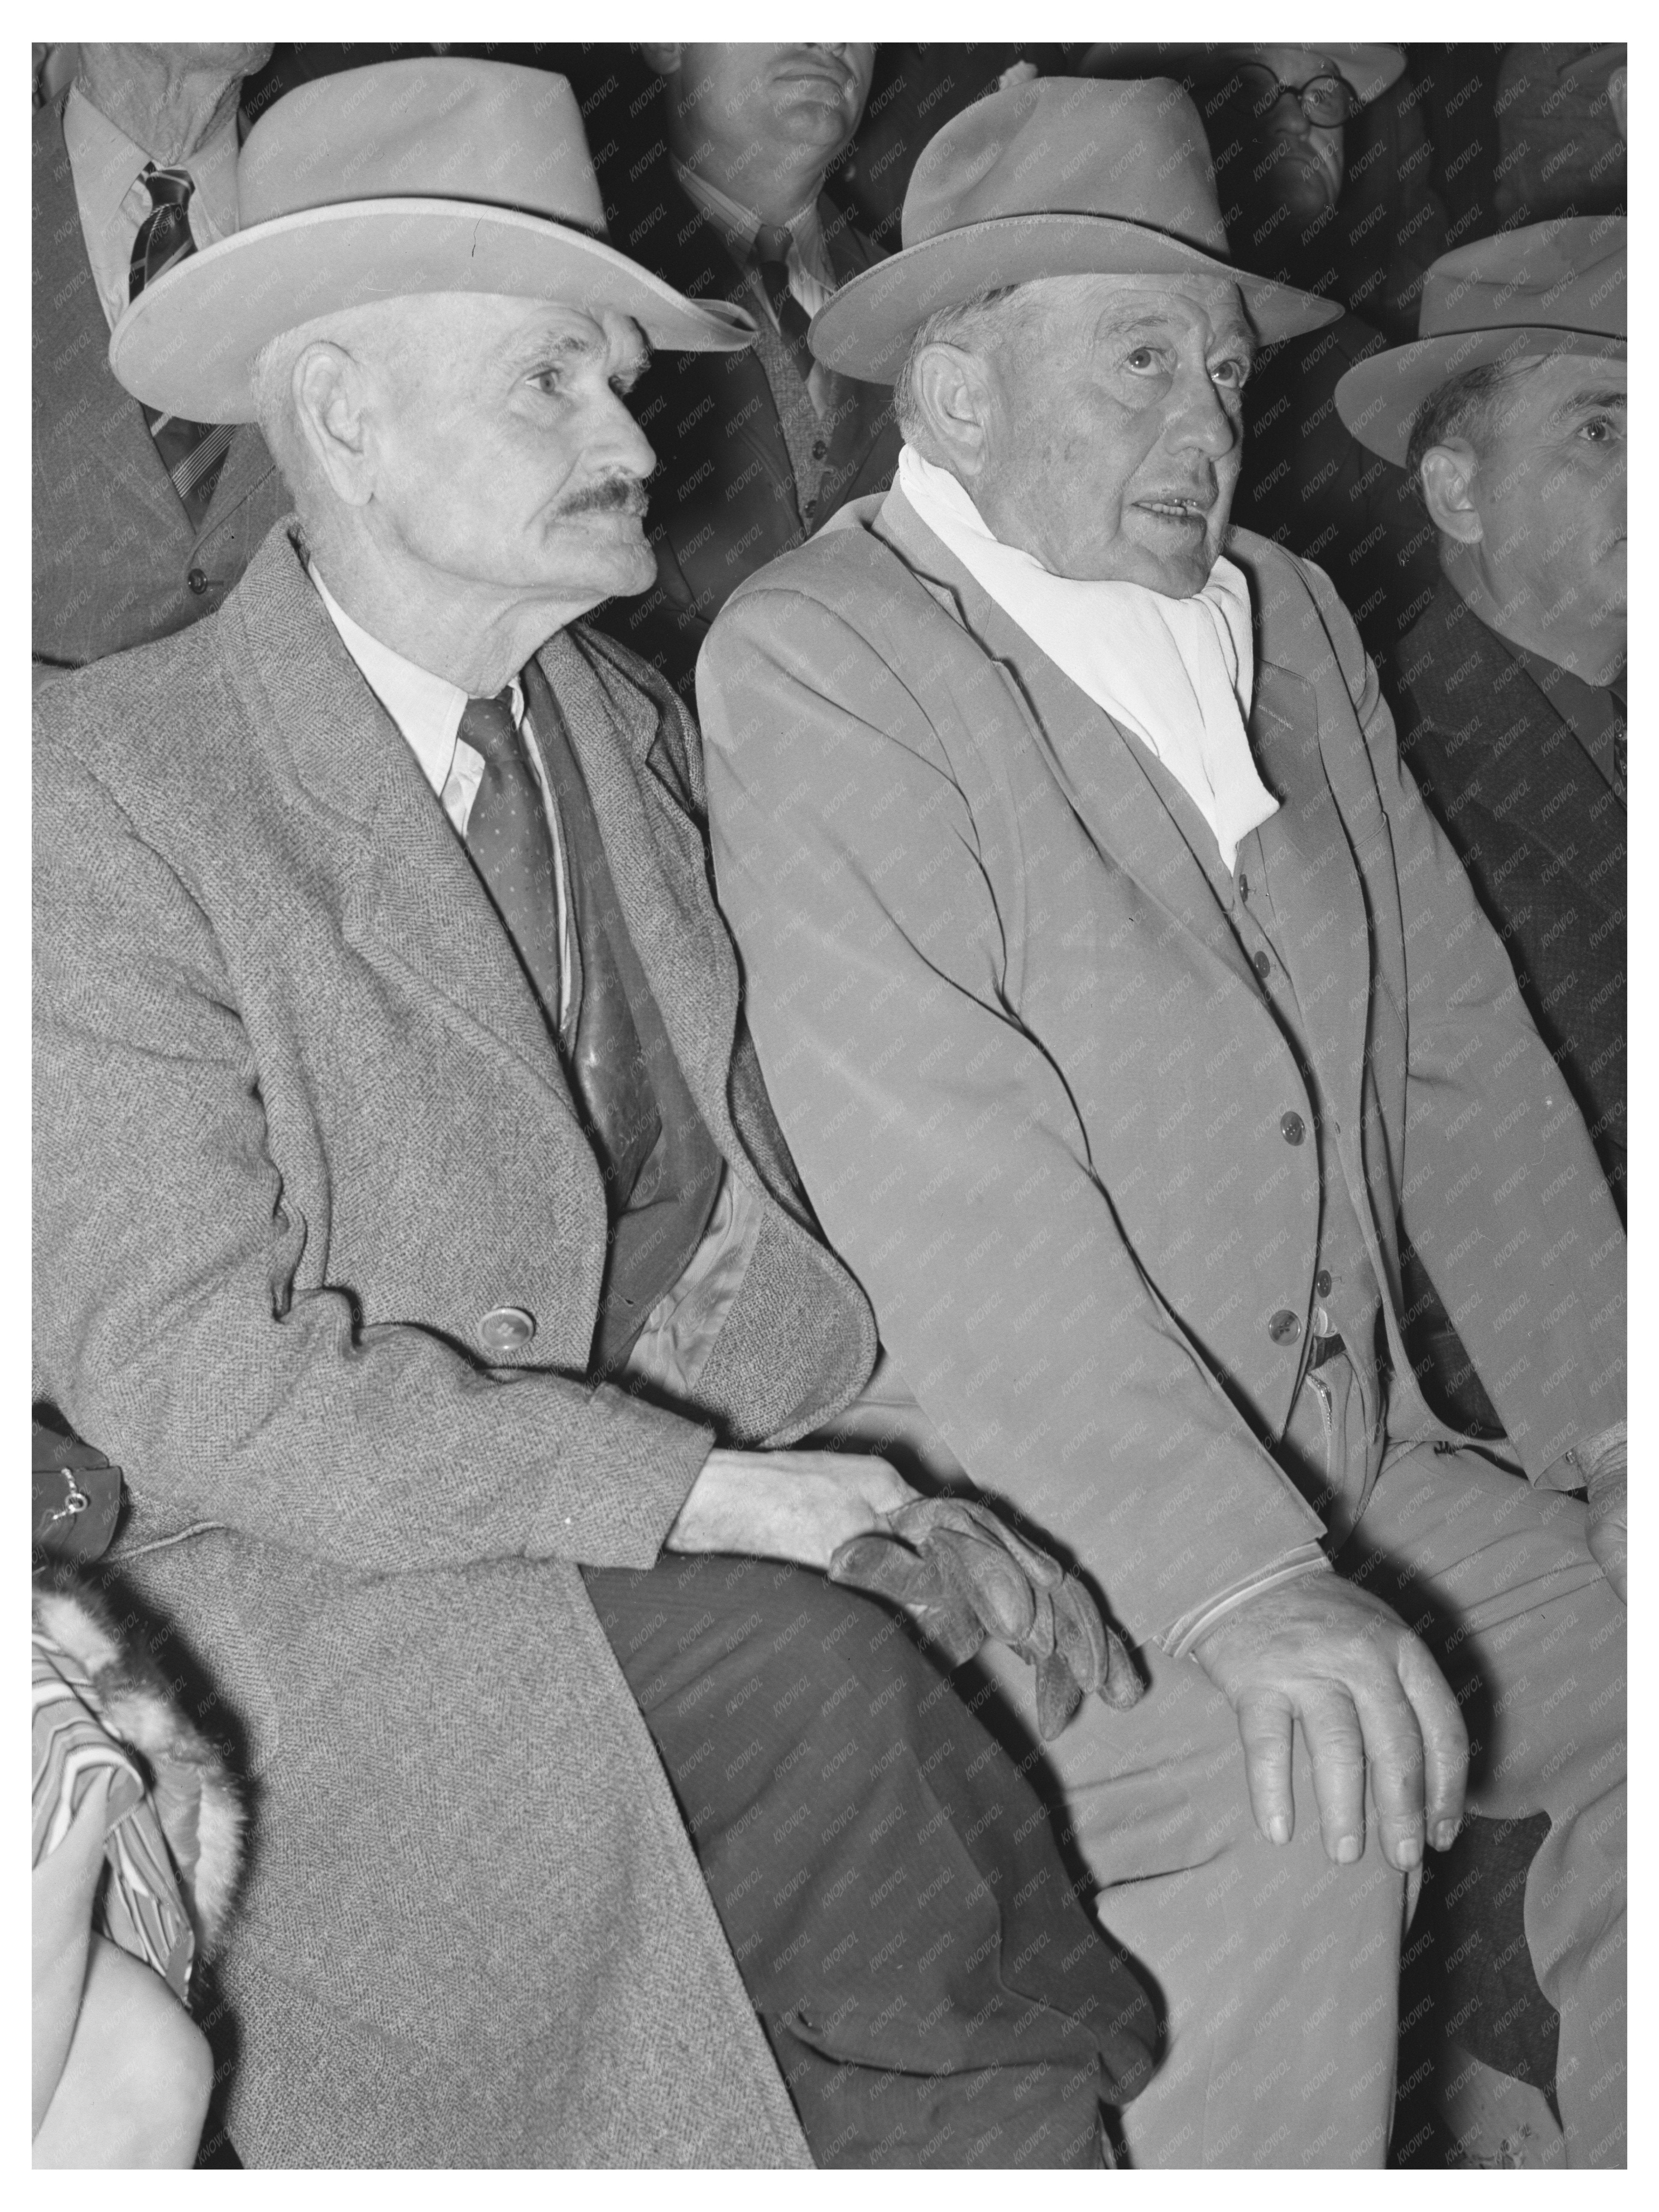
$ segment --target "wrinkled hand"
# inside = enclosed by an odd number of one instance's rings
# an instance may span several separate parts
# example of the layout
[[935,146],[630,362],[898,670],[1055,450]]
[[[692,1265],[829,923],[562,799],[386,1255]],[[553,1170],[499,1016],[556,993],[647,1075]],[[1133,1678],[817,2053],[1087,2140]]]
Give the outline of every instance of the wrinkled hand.
[[1622,1445],[1617,1467],[1592,1476],[1588,1487],[1588,1547],[1621,1601],[1627,1605],[1627,1484]]
[[1462,1816],[1468,1759],[1468,1735],[1457,1703],[1429,1650],[1385,1603],[1325,1570],[1271,1588],[1218,1621],[1194,1647],[1194,1656],[1235,1709],[1245,1753],[1249,1799],[1260,1832],[1273,1843],[1288,1842],[1294,1826],[1291,1759],[1293,1721],[1300,1720],[1310,1757],[1325,1852],[1335,1863],[1355,1862],[1364,1850],[1365,1781],[1368,1765],[1385,1858],[1405,1871],[1421,1864],[1425,1837],[1439,1850],[1450,1846]]
[[792,1450],[750,1452],[717,1449],[710,1453],[665,1540],[665,1549],[681,1553],[726,1553],[782,1559],[826,1571],[837,1548],[851,1539],[883,1525],[882,1516],[901,1508],[918,1495],[884,1460],[859,1455]]
[[1091,1692],[1115,1708],[1136,1704],[1143,1688],[1122,1641],[1107,1627],[1086,1589],[1046,1551],[1024,1539],[987,1505],[961,1498],[921,1498],[885,1516],[882,1531],[854,1538],[836,1552],[830,1578],[902,1605],[949,1665],[959,1665],[976,1653],[988,1635],[1005,1643],[1036,1669],[1038,1729],[1044,1741],[1053,1741]]

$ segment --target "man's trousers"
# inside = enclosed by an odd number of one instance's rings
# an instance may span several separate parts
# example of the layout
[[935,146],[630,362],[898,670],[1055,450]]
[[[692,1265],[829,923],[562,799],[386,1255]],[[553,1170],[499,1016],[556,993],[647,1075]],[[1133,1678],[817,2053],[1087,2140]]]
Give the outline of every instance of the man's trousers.
[[1100,2105],[1133,2097],[1149,2074],[1153,2030],[1148,2002],[1067,1881],[1048,1817],[1024,1778],[889,1612],[812,1574],[754,1559],[668,1559],[650,1571],[585,1570],[590,1595],[663,1759],[732,1948],[820,2166],[1091,2166],[1101,2163]]
[[[1173,1662],[1150,1645],[1139,1652],[1152,1686],[1134,1711],[1117,1714],[1091,1701],[1048,1752],[1077,1845],[1099,1881],[1101,1919],[1160,1990],[1167,2011],[1165,2057],[1147,2092],[1123,2114],[1123,2139],[1137,2166],[1380,2165],[1388,2146],[1394,2093],[1404,1880],[1383,1861],[1373,1833],[1357,1864],[1339,1868],[1325,1859],[1302,1730],[1296,1730],[1293,1839],[1278,1849],[1259,1837],[1249,1810],[1235,1715],[1192,1659]],[[1545,1810],[1552,1826],[1527,1880],[1524,1925],[1540,1987],[1561,2013],[1557,2087],[1571,2165],[1625,2162],[1625,1610],[1587,1550],[1584,1506],[1565,1494],[1535,1490],[1474,1451],[1395,1448],[1340,1564],[1424,1636],[1460,1698],[1473,1741],[1470,1808],[1502,1819]],[[1029,1715],[1029,1675],[996,1657],[991,1667]]]

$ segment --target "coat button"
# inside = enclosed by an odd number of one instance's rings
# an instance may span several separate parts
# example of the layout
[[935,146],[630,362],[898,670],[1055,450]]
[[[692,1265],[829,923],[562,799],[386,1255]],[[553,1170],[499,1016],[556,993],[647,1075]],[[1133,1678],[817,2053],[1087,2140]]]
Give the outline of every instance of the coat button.
[[1303,1323],[1299,1317],[1290,1309],[1280,1309],[1272,1316],[1267,1324],[1267,1333],[1273,1342],[1282,1345],[1292,1344],[1298,1340],[1303,1332]]
[[1238,889],[1241,900],[1247,902],[1249,896],[1249,887],[1248,876],[1241,871],[1238,878]]
[[1300,1146],[1305,1138],[1305,1124],[1302,1116],[1293,1109],[1282,1115],[1280,1124],[1281,1133],[1285,1141],[1291,1146]]
[[521,1348],[533,1338],[536,1331],[535,1319],[527,1310],[514,1307],[503,1307],[490,1310],[483,1316],[477,1325],[477,1334],[485,1347],[493,1352],[507,1352]]
[[1315,1289],[1317,1295],[1322,1298],[1329,1296],[1332,1287],[1332,1276],[1328,1270],[1321,1268],[1317,1273],[1315,1279]]
[[209,587],[209,580],[204,571],[199,567],[191,567],[187,574],[186,582],[191,593],[199,596],[204,594]]
[[1258,950],[1253,957],[1253,964],[1259,976],[1265,981],[1269,976],[1272,968],[1272,962],[1267,953],[1263,950]]

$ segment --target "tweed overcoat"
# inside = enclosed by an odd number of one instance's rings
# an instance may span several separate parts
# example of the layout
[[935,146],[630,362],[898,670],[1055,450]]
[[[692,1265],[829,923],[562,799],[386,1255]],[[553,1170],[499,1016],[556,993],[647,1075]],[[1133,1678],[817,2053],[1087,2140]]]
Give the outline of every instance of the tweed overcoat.
[[1401,750],[1468,868],[1487,915],[1508,943],[1528,1007],[1573,1090],[1622,1206],[1626,1148],[1626,810],[1608,778],[1528,669],[1444,582],[1392,658],[1401,703]]
[[1322,573],[1242,531],[1228,550],[1250,581],[1258,645],[1251,745],[1279,811],[1240,847],[1239,866],[1279,949],[1316,1081],[1310,1085],[1287,1013],[1245,953],[1214,881],[1154,782],[1149,757],[998,609],[897,493],[859,505],[734,594],[705,646],[697,677],[719,889],[746,969],[746,1006],[773,1100],[826,1234],[864,1283],[896,1367],[962,1465],[1071,1544],[1132,1631],[1150,1637],[1321,1533],[1320,1521],[1273,1455],[1296,1400],[1316,1304],[1322,1151],[1348,1188],[1377,1285],[1394,1374],[1389,1434],[1442,1436],[1413,1384],[1401,1335],[1400,1223],[1436,1278],[1529,1475],[1571,1482],[1560,1455],[1623,1415],[1623,1237],[1580,1117],[1520,1003],[1508,960],[1398,757],[1389,714],[1352,625]]
[[218,608],[289,498],[258,430],[248,424],[236,429],[199,529],[173,489],[137,402],[116,382],[108,364],[109,331],[88,260],[62,123],[66,93],[35,114],[32,129],[32,260],[33,657],[71,667],[177,631]]
[[[37,1368],[40,1386],[124,1468],[135,1506],[114,1562],[234,1716],[254,1782],[252,1876],[224,1968],[241,2045],[229,2126],[249,2164],[805,2165],[806,2150],[647,1734],[574,1565],[650,1565],[714,1437],[790,1442],[858,1390],[875,1356],[864,1297],[812,1232],[738,1017],[738,972],[708,881],[695,739],[678,702],[611,642],[573,628],[540,655],[592,795],[622,908],[689,1085],[721,1154],[760,1197],[765,1224],[702,1387],[703,1425],[584,1380],[606,1245],[603,1186],[540,1014],[477,878],[410,750],[361,678],[280,526],[220,613],[179,636],[80,672],[40,695],[36,753]],[[534,1317],[534,1337],[507,1360],[485,1352],[481,1318],[507,1305]]]

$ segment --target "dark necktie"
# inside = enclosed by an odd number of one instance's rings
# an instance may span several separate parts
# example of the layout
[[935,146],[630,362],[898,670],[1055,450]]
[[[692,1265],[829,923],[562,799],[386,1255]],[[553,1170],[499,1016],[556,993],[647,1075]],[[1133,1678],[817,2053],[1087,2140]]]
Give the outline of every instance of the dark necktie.
[[510,688],[495,697],[470,699],[460,720],[458,736],[483,757],[484,769],[468,817],[465,839],[472,859],[534,988],[553,1033],[560,1036],[562,969],[554,842],[541,790],[526,756],[513,713]]
[[[144,417],[167,472],[196,529],[202,527],[232,435],[234,426],[204,424],[167,415],[145,404]],[[165,270],[195,251],[187,209],[194,187],[187,171],[147,165],[142,180],[149,191],[152,209],[138,227],[130,264],[129,296],[131,301]]]
[[758,275],[778,327],[804,384],[809,380],[814,363],[807,337],[811,319],[789,289],[787,258],[792,242],[790,231],[784,226],[763,224],[757,228],[750,262]]
[[[502,922],[512,938],[555,1035],[584,1123],[605,1173],[613,1216],[625,1207],[662,1133],[659,1109],[620,973],[604,941],[608,932],[623,928],[599,848],[591,870],[583,867],[579,812],[582,794],[574,785],[558,803],[567,825],[568,884],[574,934],[571,1004],[562,1024],[559,1019],[561,961],[553,836],[541,790],[513,716],[510,690],[495,698],[469,700],[458,733],[483,757],[486,765],[467,822],[465,842]],[[554,790],[576,774],[550,694],[532,670],[524,680],[540,693],[536,720]]]

